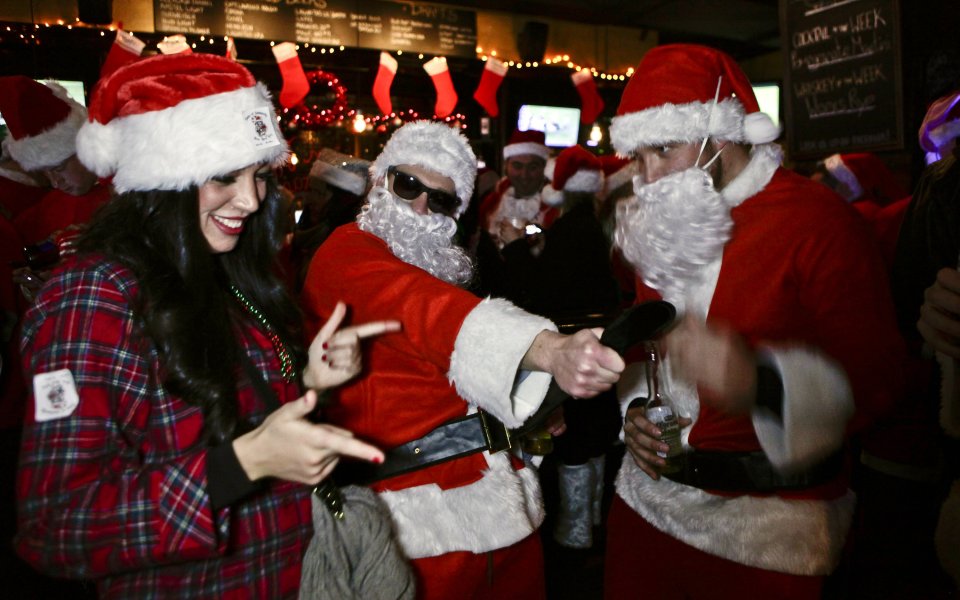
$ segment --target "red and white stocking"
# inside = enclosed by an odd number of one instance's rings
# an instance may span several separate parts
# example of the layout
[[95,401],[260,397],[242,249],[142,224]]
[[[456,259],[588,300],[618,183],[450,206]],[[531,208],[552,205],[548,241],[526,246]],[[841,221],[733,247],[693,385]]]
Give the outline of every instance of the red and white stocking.
[[603,110],[604,106],[604,102],[598,93],[592,72],[586,68],[571,74],[571,79],[576,87],[581,100],[581,123],[586,124],[593,123]]
[[424,70],[430,75],[436,90],[437,96],[435,107],[435,115],[441,118],[450,115],[453,111],[457,102],[457,95],[452,83],[452,81],[445,57],[436,57],[423,65]]
[[489,116],[493,117],[497,117],[499,113],[499,108],[496,97],[497,91],[504,78],[508,68],[503,62],[491,57],[487,59],[485,67],[478,86],[472,97],[482,106]]
[[280,105],[285,108],[290,108],[300,103],[306,96],[309,90],[309,83],[301,63],[297,54],[296,45],[290,42],[284,42],[273,46],[272,50],[282,76],[283,84],[279,97]]
[[373,96],[381,113],[388,115],[392,113],[392,103],[390,95],[390,90],[398,65],[396,59],[386,52],[381,52],[378,72],[373,87]]
[[100,75],[101,78],[105,77],[124,65],[137,60],[140,56],[145,46],[145,42],[141,41],[132,34],[118,28],[115,39],[101,68]]

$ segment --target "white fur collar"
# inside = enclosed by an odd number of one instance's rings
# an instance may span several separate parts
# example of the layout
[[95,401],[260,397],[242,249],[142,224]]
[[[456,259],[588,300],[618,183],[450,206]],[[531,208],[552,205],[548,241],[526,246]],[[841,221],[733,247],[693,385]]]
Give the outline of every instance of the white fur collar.
[[782,150],[778,144],[770,144],[754,145],[751,151],[751,159],[742,172],[720,192],[731,209],[745,200],[761,191],[769,182],[782,161]]

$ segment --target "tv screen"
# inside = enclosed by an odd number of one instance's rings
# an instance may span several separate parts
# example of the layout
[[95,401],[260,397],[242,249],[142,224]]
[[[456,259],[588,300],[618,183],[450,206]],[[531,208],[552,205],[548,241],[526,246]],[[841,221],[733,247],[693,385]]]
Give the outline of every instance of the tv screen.
[[568,147],[574,145],[578,142],[580,118],[580,109],[567,107],[536,105],[527,104],[520,107],[518,118],[517,127],[520,131],[535,130],[544,131],[546,145],[552,147]]
[[780,85],[777,83],[759,83],[752,86],[761,111],[771,117],[775,125],[780,125]]
[[[85,107],[84,83],[82,81],[62,80],[54,80],[66,90],[69,97]],[[0,114],[0,126],[5,126],[6,122],[3,118],[2,114]],[[37,81],[42,83],[45,81],[39,79]]]

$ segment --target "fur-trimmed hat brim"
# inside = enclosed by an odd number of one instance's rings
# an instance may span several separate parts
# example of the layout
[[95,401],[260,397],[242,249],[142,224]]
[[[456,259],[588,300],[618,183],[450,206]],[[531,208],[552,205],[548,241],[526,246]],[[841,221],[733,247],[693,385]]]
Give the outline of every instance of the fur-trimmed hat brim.
[[117,192],[136,190],[182,190],[194,185],[199,186],[216,176],[227,174],[254,164],[268,164],[279,166],[285,162],[289,153],[288,147],[277,126],[276,117],[267,87],[259,84],[182,101],[168,108],[116,117],[105,123],[93,121],[83,125],[77,137],[77,154],[83,163],[101,177],[113,176],[113,185]]

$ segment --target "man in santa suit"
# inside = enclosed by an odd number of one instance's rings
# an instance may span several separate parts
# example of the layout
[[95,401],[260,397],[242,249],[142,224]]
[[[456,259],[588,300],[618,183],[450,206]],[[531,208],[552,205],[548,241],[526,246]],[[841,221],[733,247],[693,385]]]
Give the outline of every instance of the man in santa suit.
[[521,131],[517,129],[504,147],[505,175],[493,190],[481,200],[478,216],[481,228],[493,239],[498,247],[504,246],[500,236],[500,227],[507,226],[522,229],[524,224],[533,223],[546,228],[558,214],[558,209],[548,204],[542,192],[547,182],[545,171],[549,153],[543,132],[534,130]]
[[[552,376],[574,398],[591,397],[612,386],[624,366],[621,357],[599,343],[596,330],[583,330],[571,336],[560,335],[551,321],[525,312],[503,299],[481,299],[461,288],[472,276],[472,263],[465,251],[452,243],[458,218],[472,195],[477,162],[465,137],[442,123],[410,122],[396,131],[370,169],[374,185],[356,223],[338,228],[317,251],[310,265],[302,296],[309,330],[317,327],[341,299],[347,306],[358,323],[374,317],[400,320],[403,331],[382,337],[368,346],[366,374],[339,390],[324,416],[388,451],[384,465],[372,485],[389,508],[401,545],[417,571],[419,598],[543,598],[545,594],[542,554],[537,530],[544,517],[537,475],[510,451],[468,444],[482,430],[502,435],[504,427],[517,428],[540,407]],[[390,470],[404,460],[406,468]],[[444,454],[453,443],[459,449]]]
[[856,500],[848,488],[840,454],[848,437],[886,408],[897,393],[902,344],[897,335],[883,267],[866,226],[854,210],[828,189],[782,168],[777,127],[760,111],[747,78],[730,56],[708,47],[666,44],[647,52],[627,87],[610,131],[616,151],[638,161],[633,197],[618,206],[616,241],[637,272],[638,300],[661,297],[677,306],[681,322],[663,339],[659,385],[680,415],[684,456],[676,473],[661,472],[669,446],[658,439],[662,432],[645,418],[646,382],[625,372],[618,390],[624,410],[626,454],[616,482],[616,496],[609,515],[605,586],[608,598],[819,598],[824,577],[838,565]]
[[67,95],[66,90],[54,82],[39,83],[27,77],[17,75],[0,78],[0,111],[7,123],[10,135],[4,142],[4,149],[25,171],[41,173],[47,178],[54,189],[45,194],[40,200],[19,212],[13,220],[24,243],[29,245],[38,243],[71,226],[86,223],[97,208],[109,199],[109,186],[98,182],[97,176],[84,167],[76,157],[76,134],[88,115],[86,109]]
[[891,265],[899,231],[909,200],[909,192],[896,178],[879,157],[872,153],[833,154],[819,163],[813,179],[831,187],[855,208],[871,223],[881,247],[886,264]]

